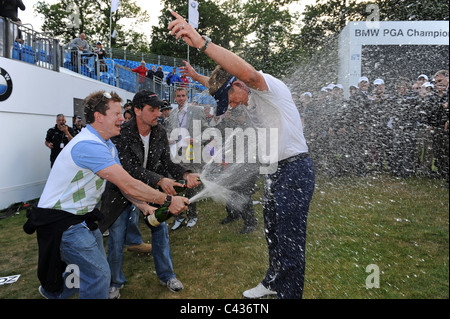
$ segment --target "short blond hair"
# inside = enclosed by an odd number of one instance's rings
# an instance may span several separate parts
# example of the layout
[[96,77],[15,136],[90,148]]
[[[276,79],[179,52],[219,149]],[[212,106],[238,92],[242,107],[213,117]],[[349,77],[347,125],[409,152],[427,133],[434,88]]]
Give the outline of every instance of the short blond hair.
[[209,79],[209,91],[210,95],[211,95],[218,91],[229,78],[230,78],[231,74],[228,73],[222,66],[218,65],[214,70],[211,75]]

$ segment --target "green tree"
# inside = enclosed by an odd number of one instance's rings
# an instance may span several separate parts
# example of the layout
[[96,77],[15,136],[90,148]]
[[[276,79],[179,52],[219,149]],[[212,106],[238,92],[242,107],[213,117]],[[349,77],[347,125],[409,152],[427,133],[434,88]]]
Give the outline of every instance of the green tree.
[[298,34],[294,32],[294,27],[299,15],[289,12],[288,5],[297,1],[269,0],[249,0],[243,6],[241,17],[238,21],[242,24],[241,29],[247,29],[246,40],[240,49],[242,57],[256,68],[277,76],[285,74],[288,69],[293,66],[303,53],[302,49],[298,44]]
[[[81,33],[85,33],[91,43],[99,40],[105,43],[109,43],[110,25],[110,0],[99,0],[95,1],[87,0],[61,0],[54,4],[49,4],[44,1],[39,1],[36,5],[36,12],[44,16],[44,22],[42,26],[43,31],[50,32],[57,38],[67,43],[77,36]],[[135,50],[149,51],[148,44],[144,35],[127,28],[121,22],[125,18],[134,18],[134,25],[141,23],[149,19],[148,12],[144,11],[131,0],[122,0],[118,10],[112,14],[112,30],[117,30],[117,37],[112,39],[112,47],[121,47],[123,43],[129,43],[129,47]]]
[[[159,18],[159,25],[153,28],[152,32],[151,49],[152,53],[187,59],[188,47],[181,39],[176,41],[173,36],[169,35],[168,25],[174,19],[169,10],[173,10],[180,14],[187,19],[188,15],[188,0],[165,0],[161,16]],[[204,0],[206,1],[200,1],[198,10],[199,12],[199,24],[198,33],[207,35],[213,39],[215,43],[230,49],[230,44],[233,39],[233,32],[223,32],[223,30],[231,30],[236,21],[224,12],[215,1]],[[211,69],[215,66],[212,60],[207,59],[205,55],[190,47],[189,52],[189,59],[191,64],[205,67]]]

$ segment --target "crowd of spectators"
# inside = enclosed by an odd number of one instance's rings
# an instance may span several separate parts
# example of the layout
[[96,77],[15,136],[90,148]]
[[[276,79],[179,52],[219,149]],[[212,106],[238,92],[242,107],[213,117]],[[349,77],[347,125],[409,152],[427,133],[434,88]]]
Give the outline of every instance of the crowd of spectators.
[[349,98],[344,98],[344,87],[339,84],[331,84],[323,88],[316,95],[309,92],[303,93],[298,104],[304,126],[304,133],[309,145],[311,155],[318,171],[330,176],[364,176],[368,174],[388,172],[394,176],[406,178],[414,176],[425,176],[444,179],[448,182],[449,149],[448,112],[448,70],[440,70],[429,78],[426,74],[421,74],[413,81],[407,78],[401,77],[389,82],[379,78],[372,82],[366,77],[361,77],[357,85],[349,88]]

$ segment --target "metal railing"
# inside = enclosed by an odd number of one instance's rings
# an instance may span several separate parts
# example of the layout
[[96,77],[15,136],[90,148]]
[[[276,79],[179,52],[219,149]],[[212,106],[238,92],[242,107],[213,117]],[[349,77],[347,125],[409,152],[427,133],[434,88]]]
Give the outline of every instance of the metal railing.
[[[177,87],[185,87],[188,92],[188,101],[200,104],[215,104],[208,94],[204,92],[205,88],[197,82],[167,84],[165,79],[169,71],[164,71],[164,79],[156,77],[151,78],[143,77],[133,71],[129,66],[133,66],[140,62],[131,60],[113,59],[108,58],[100,59],[95,52],[83,52],[76,50],[66,49],[60,45],[59,41],[41,32],[37,32],[27,25],[22,25],[0,16],[0,56],[17,60],[55,71],[59,71],[61,67],[85,76],[125,90],[135,93],[143,89],[148,89],[154,92],[161,98],[174,103],[175,91]],[[166,68],[182,64],[182,59],[156,55],[141,55],[141,59],[147,59],[147,67],[151,64],[164,66]],[[201,74],[209,75],[210,71],[197,67],[193,67]]]
[[24,25],[14,22],[7,18],[0,17],[0,56],[7,58],[18,60],[28,63],[34,64],[40,67],[56,71],[59,71],[60,58],[59,47],[60,49],[59,41],[42,33],[34,31],[34,29],[28,25]]

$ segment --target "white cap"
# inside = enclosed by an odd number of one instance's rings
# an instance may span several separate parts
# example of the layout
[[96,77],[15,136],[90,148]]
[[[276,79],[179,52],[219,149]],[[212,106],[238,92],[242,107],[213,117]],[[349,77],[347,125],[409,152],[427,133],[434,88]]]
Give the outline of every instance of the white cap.
[[426,83],[422,84],[422,87],[428,88],[429,87],[434,88],[434,84],[433,84],[429,82],[424,82]]
[[364,81],[369,82],[369,79],[367,77],[363,76],[364,77],[360,77],[358,83],[358,84]]
[[326,88],[330,90],[333,90],[335,86],[335,84],[331,83],[326,87]]
[[382,79],[377,79],[372,83],[375,85],[381,85],[385,84],[384,80]]
[[321,92],[328,92],[328,87],[322,87],[321,90]]
[[419,80],[420,78],[424,78],[427,82],[429,80],[428,76],[424,74],[420,74],[422,75],[419,75],[417,79]]
[[334,86],[340,89],[343,90],[344,88],[342,84],[337,84]]
[[302,94],[304,95],[302,96],[307,96],[312,97],[312,94],[310,92],[306,92]]

